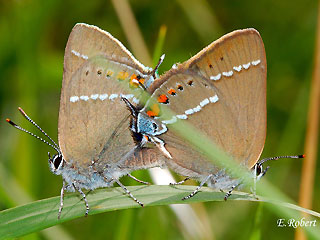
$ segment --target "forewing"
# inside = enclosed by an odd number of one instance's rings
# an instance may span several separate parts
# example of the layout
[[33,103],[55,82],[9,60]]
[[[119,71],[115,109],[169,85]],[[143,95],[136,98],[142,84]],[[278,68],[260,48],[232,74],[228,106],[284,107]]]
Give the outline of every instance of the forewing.
[[77,24],[71,34],[66,47],[64,67],[64,74],[61,93],[59,117],[59,143],[63,156],[67,162],[74,162],[83,167],[87,166],[95,162],[100,166],[101,162],[111,165],[130,160],[130,159],[143,167],[143,159],[137,157],[142,149],[137,149],[129,128],[130,121],[129,117],[130,113],[120,97],[125,97],[134,104],[137,104],[141,90],[132,80],[149,81],[149,76],[144,70],[143,66],[135,60],[119,41],[114,39],[111,35],[95,27],[84,24]]
[[126,65],[138,70],[143,74],[146,73],[146,68],[134,58],[132,54],[124,47],[122,43],[115,38],[109,33],[95,26],[81,23],[75,25],[69,37],[65,52],[64,63],[64,83],[70,81],[71,78],[76,70],[85,62],[90,58],[100,56]]

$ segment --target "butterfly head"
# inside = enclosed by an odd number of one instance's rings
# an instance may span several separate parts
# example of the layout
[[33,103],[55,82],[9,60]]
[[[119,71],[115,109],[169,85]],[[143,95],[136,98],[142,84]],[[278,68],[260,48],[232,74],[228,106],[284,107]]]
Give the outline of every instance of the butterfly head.
[[167,131],[167,127],[156,119],[152,118],[145,113],[141,110],[138,109],[125,98],[121,98],[126,104],[128,109],[130,110],[132,118],[131,127],[130,127],[132,132],[138,134],[142,136],[146,135],[151,137],[159,135],[164,133]]
[[160,135],[166,132],[167,131],[167,127],[163,124],[158,121],[157,120],[150,117],[146,114],[144,112],[140,112],[137,117],[137,132],[138,132],[144,135],[155,136]]
[[48,151],[48,158],[49,167],[50,171],[56,175],[61,175],[62,173],[63,167],[65,163],[65,161],[61,153],[55,154],[51,157],[50,153]]
[[57,175],[61,175],[62,171],[65,161],[62,155],[60,148],[46,132],[42,130],[42,128],[36,123],[19,107],[18,109],[21,114],[31,123],[42,132],[42,134],[50,140],[48,141],[23,128],[16,124],[12,121],[10,119],[6,119],[7,122],[11,125],[17,129],[26,133],[39,140],[43,142],[54,149],[57,153],[58,154],[54,154],[51,158],[50,153],[48,153],[49,159],[49,167],[52,172]]
[[258,180],[260,180],[265,174],[269,168],[269,166],[267,166],[264,170],[263,165],[263,163],[257,162],[252,168],[251,170],[253,174],[254,177]]
[[268,165],[264,170],[263,168],[263,164],[268,161],[277,160],[283,158],[303,158],[306,156],[304,155],[295,155],[291,156],[280,156],[268,158],[263,159],[258,161],[251,169],[251,170],[253,173],[254,177],[258,180],[259,180],[265,175],[267,171],[270,167]]

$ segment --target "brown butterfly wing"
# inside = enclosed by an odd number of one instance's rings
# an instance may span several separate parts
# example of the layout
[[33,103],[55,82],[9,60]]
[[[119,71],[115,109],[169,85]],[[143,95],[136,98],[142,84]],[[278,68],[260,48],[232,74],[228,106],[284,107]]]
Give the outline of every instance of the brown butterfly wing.
[[95,27],[84,24],[77,24],[72,31],[65,51],[64,74],[61,93],[59,117],[59,144],[65,160],[85,169],[94,161],[99,166],[103,167],[107,164],[113,166],[126,161],[129,164],[144,168],[146,159],[152,159],[145,156],[149,151],[137,149],[129,129],[130,119],[130,114],[125,104],[121,99],[121,95],[126,95],[134,104],[138,98],[139,90],[136,86],[130,84],[130,79],[134,76],[148,77],[141,64],[137,62],[123,46],[109,34]]
[[136,69],[145,74],[145,67],[135,59],[132,55],[122,44],[122,43],[115,38],[109,33],[95,26],[81,23],[75,25],[69,37],[65,52],[64,65],[64,81],[68,81],[76,70],[89,58],[99,56],[103,56],[118,62],[123,63]]
[[[149,87],[155,99],[162,95],[168,96],[167,106],[179,116],[183,118],[187,117],[186,121],[213,140],[216,144],[243,164],[250,168],[256,163],[263,149],[266,133],[266,60],[263,42],[258,32],[252,29],[233,31],[211,44],[188,61],[171,70]],[[165,146],[172,156],[173,160],[168,160],[168,165],[181,174],[189,176],[204,175],[218,172],[216,168],[201,155],[196,152],[182,139],[171,130],[168,123],[169,131],[159,136],[165,142]],[[173,91],[176,95],[170,95]],[[160,118],[162,120],[169,120]]]

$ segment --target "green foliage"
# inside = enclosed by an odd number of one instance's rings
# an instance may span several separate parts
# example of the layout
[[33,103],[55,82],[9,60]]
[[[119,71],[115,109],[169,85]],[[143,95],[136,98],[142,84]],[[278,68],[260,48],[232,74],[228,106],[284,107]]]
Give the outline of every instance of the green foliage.
[[[110,1],[92,1],[33,0],[29,1],[2,1],[0,11],[0,104],[1,108],[0,137],[1,159],[0,170],[0,210],[0,233],[22,235],[57,224],[58,197],[46,198],[59,195],[62,184],[61,178],[49,173],[46,160],[48,148],[41,143],[14,130],[5,123],[5,118],[10,117],[28,129],[35,129],[18,115],[17,107],[20,106],[52,136],[56,136],[60,92],[63,69],[63,57],[65,45],[70,32],[75,23],[82,22],[96,25],[110,32],[130,49],[119,20]],[[267,93],[268,121],[267,140],[262,157],[303,153],[309,86],[313,65],[317,8],[317,1],[262,0],[257,2],[252,0],[234,1],[150,1],[129,1],[150,52],[154,52],[154,63],[163,52],[167,55],[160,69],[160,73],[166,71],[176,62],[182,62],[222,35],[236,29],[254,27],[259,31],[264,41],[268,63],[268,89]],[[166,206],[155,206],[180,202],[179,198],[194,188],[186,186],[175,188],[169,187],[139,186],[130,188],[137,198],[155,207],[149,207],[114,211],[110,210],[138,207],[135,203],[116,188],[99,190],[90,193],[88,197],[92,209],[91,214],[102,212],[106,213],[83,218],[84,206],[78,195],[67,193],[65,207],[60,224],[69,234],[64,235],[78,239],[106,238],[123,239],[184,239],[187,235],[181,226],[176,215]],[[257,239],[262,238],[268,234],[268,238],[287,239],[293,238],[294,228],[277,228],[276,219],[289,217],[282,211],[286,207],[277,208],[278,214],[267,204],[260,206],[257,214],[256,204],[250,201],[233,201],[221,202],[223,194],[211,192],[205,187],[202,192],[189,202],[210,201],[204,204],[205,216],[209,220],[208,227],[216,239]],[[300,183],[301,160],[284,160],[270,163],[271,168],[265,177],[290,198],[297,201]],[[53,239],[58,238],[59,229],[55,232],[41,231],[42,236]],[[161,25],[168,27],[165,36],[158,36]],[[139,171],[139,178],[144,180],[149,178],[147,171]],[[320,199],[320,189],[315,187],[313,199]],[[319,212],[320,202],[315,200],[312,208]],[[197,204],[191,204],[196,212],[204,218]],[[8,231],[8,224],[15,225],[17,230]],[[125,177],[123,183],[127,185],[134,183]],[[39,234],[34,234],[29,238],[36,239],[40,238]],[[318,174],[315,179],[317,187],[320,179]],[[46,199],[35,202],[30,199]],[[317,173],[320,167],[318,163]]]
[[[70,194],[65,197],[63,211],[60,219],[57,219],[60,200],[59,196],[37,201],[28,204],[13,208],[0,212],[0,239],[19,237],[32,232],[41,230],[52,226],[61,223],[80,217],[84,217],[85,207],[78,194]],[[140,200],[144,203],[146,207],[167,205],[169,204],[182,203],[181,198],[187,196],[190,192],[194,190],[194,186],[135,186],[128,189]],[[90,209],[89,216],[99,213],[124,209],[135,208],[142,208],[125,195],[122,189],[118,187],[119,188],[101,189],[88,194],[87,198],[90,204]],[[190,203],[212,201],[223,201],[224,193],[214,191],[210,188],[204,187],[200,193],[183,203]],[[235,192],[228,201],[237,200],[258,201],[247,193]],[[301,208],[297,206],[286,204],[282,204],[281,208],[285,207],[308,213],[320,217],[320,213],[315,213]],[[311,232],[315,236],[316,232],[313,228]],[[274,201],[274,205],[280,204]],[[261,199],[260,201],[269,201]]]

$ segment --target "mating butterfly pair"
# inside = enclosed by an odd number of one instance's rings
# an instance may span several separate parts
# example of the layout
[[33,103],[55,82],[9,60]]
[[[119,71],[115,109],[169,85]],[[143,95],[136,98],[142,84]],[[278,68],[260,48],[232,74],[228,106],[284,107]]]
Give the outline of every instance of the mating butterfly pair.
[[[78,192],[82,195],[86,205],[86,216],[89,211],[89,204],[82,189],[92,189],[112,186],[115,181],[133,199],[142,206],[141,202],[133,196],[119,180],[120,176],[127,175],[135,179],[130,173],[135,170],[156,167],[168,167],[181,175],[200,181],[200,186],[192,193],[183,199],[191,198],[205,183],[211,187],[227,191],[225,199],[230,195],[232,190],[240,184],[241,180],[229,177],[225,171],[214,164],[172,129],[181,121],[186,121],[205,135],[245,167],[254,172],[255,179],[263,176],[268,168],[262,170],[262,164],[269,159],[258,161],[264,146],[266,134],[266,59],[263,42],[258,32],[253,29],[238,30],[224,36],[211,44],[186,62],[176,65],[166,73],[158,78],[156,72],[157,66],[154,70],[142,66],[119,41],[106,32],[96,27],[85,24],[77,24],[72,30],[65,51],[63,80],[61,92],[58,133],[59,145],[54,142],[48,135],[19,108],[20,112],[49,139],[49,142],[29,132],[7,119],[11,125],[36,137],[54,148],[58,153],[49,158],[49,165],[52,172],[57,175],[62,175],[63,181],[59,218],[63,207],[63,195],[65,190]],[[166,109],[170,110],[175,114],[166,114]],[[152,98],[145,98],[149,93]],[[303,156],[291,156],[294,158]]]

